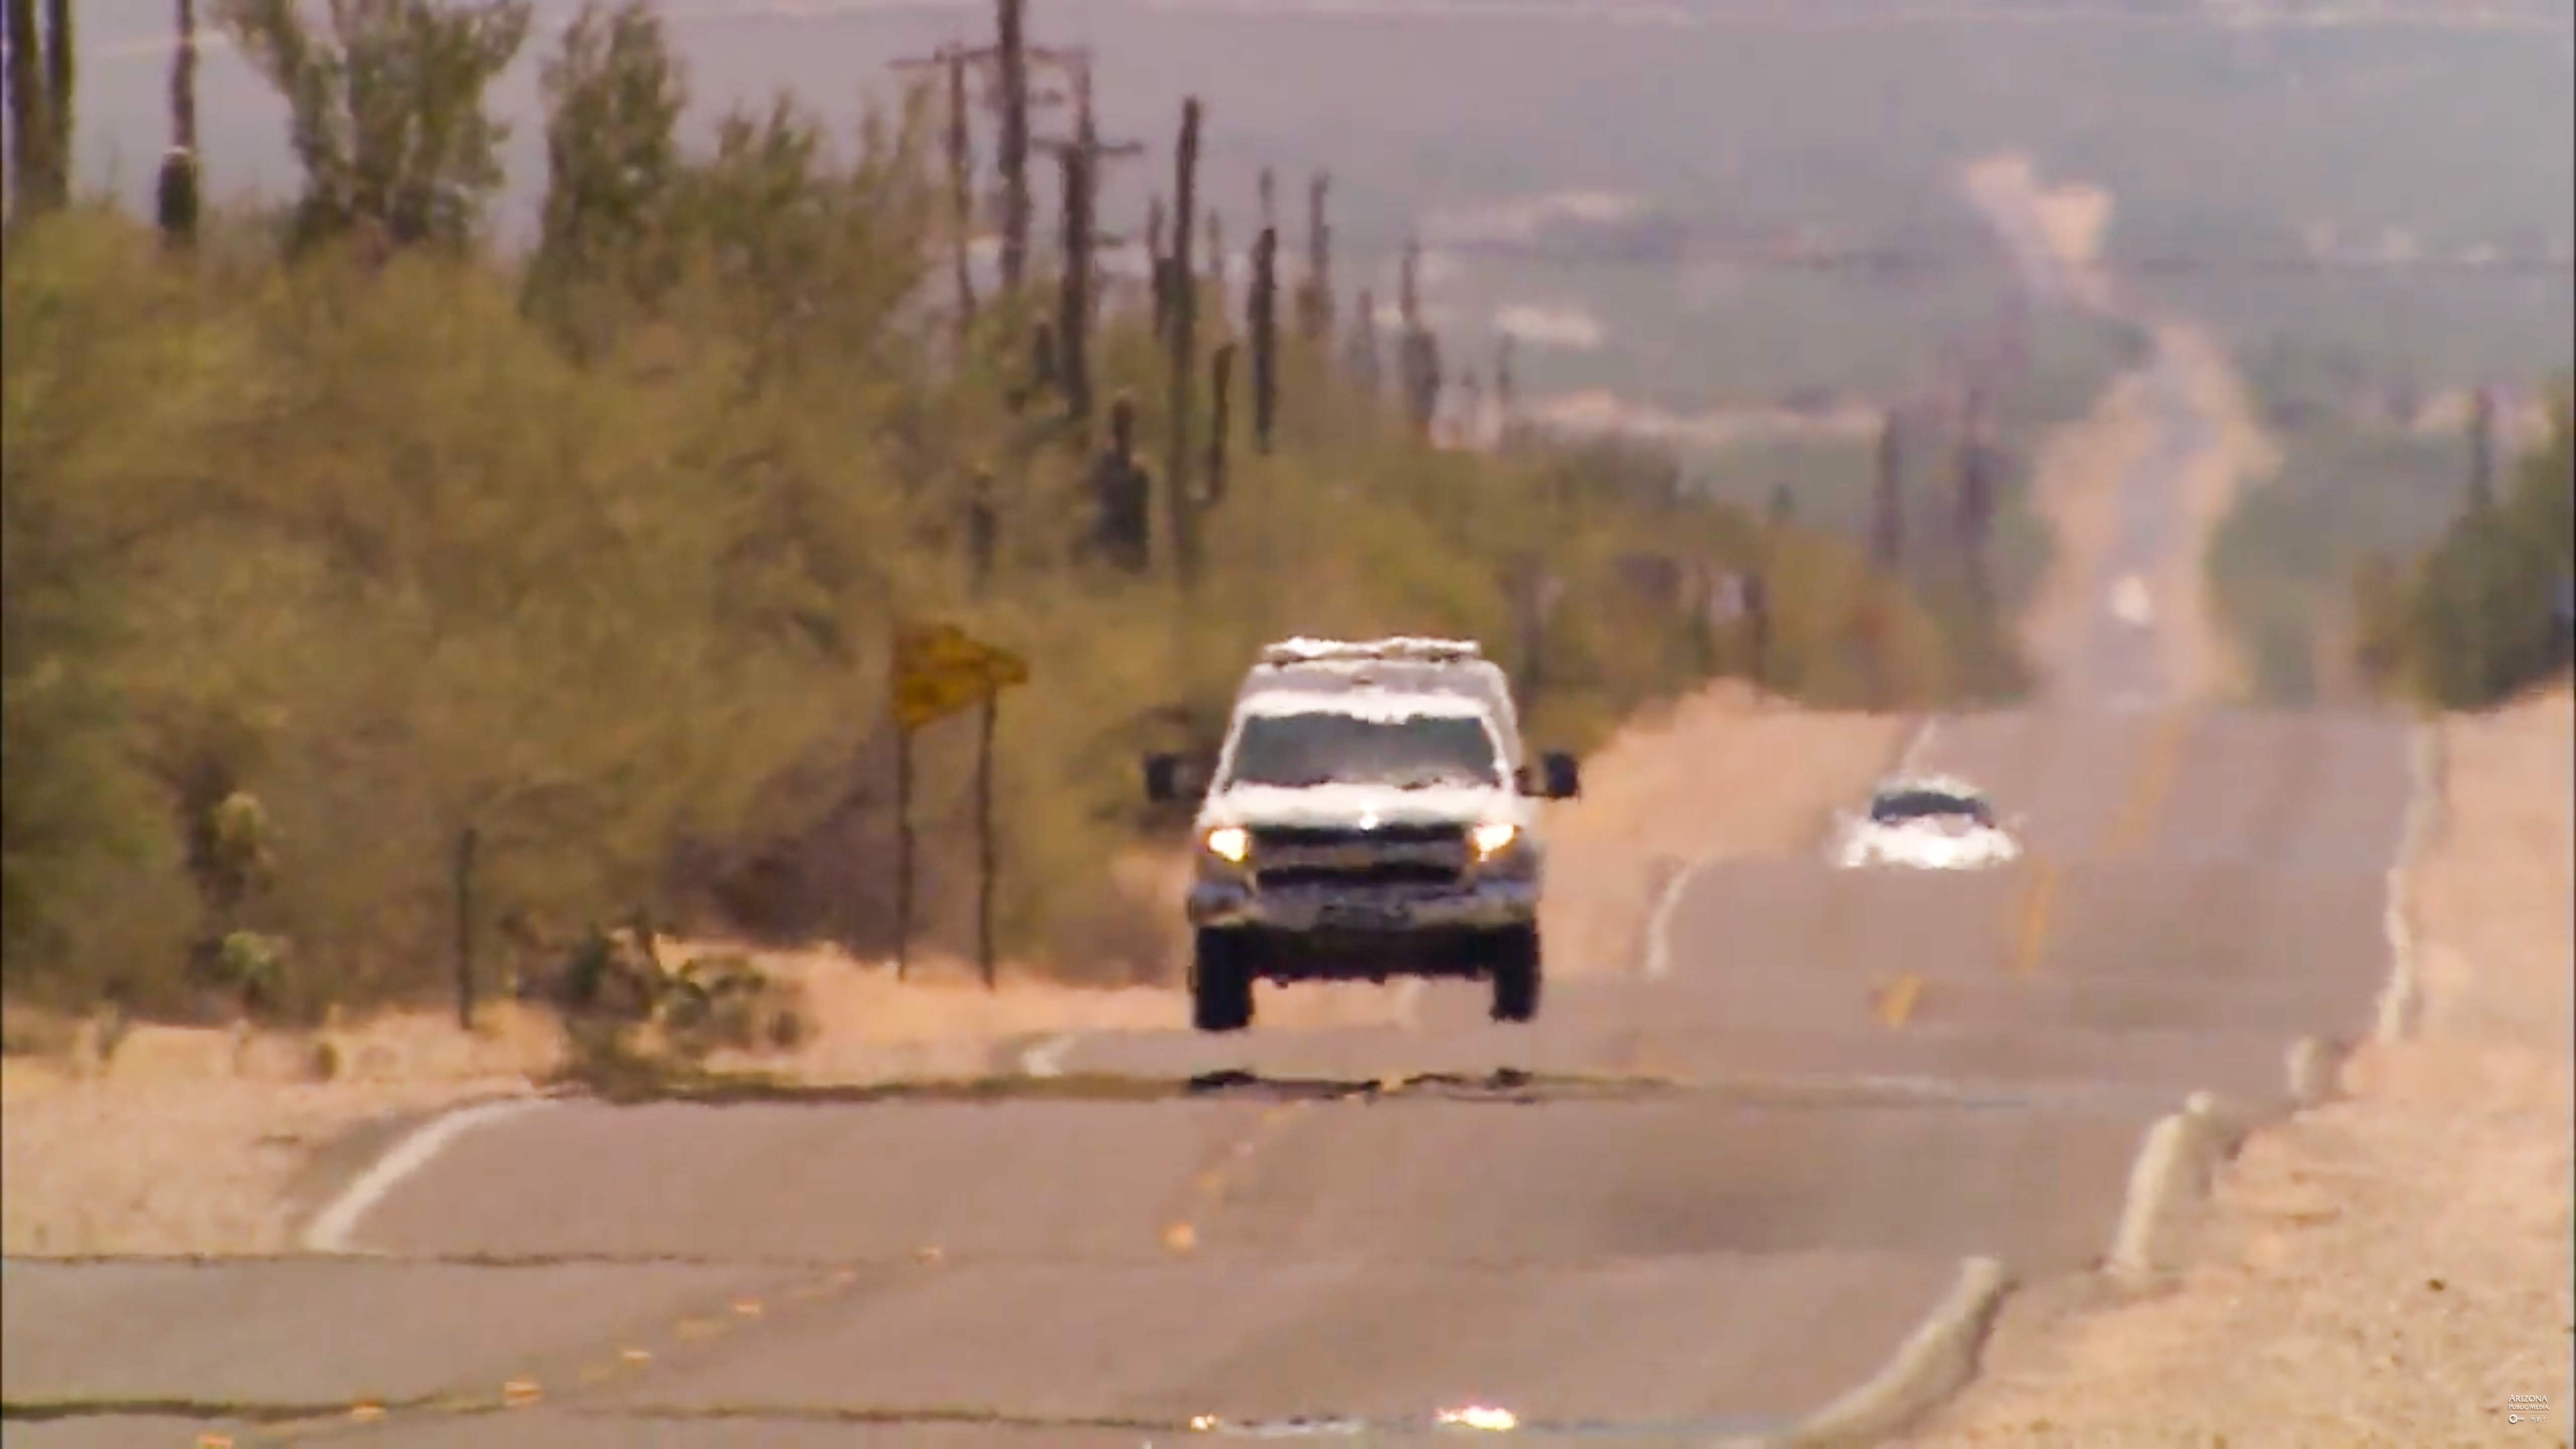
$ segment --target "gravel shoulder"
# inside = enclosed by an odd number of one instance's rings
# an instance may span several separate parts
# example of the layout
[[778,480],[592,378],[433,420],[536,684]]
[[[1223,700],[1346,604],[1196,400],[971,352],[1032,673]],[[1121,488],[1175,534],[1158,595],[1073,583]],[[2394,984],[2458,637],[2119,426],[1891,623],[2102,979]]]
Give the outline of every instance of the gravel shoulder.
[[2570,768],[2576,725],[2565,688],[2491,714],[2442,721],[2448,763],[2443,812],[2404,887],[2417,922],[2423,991],[2419,1031],[2407,1040],[2363,1047],[2345,1069],[2345,1098],[2254,1135],[2217,1181],[2191,1267],[2160,1292],[2099,1311],[2007,1326],[1990,1347],[1984,1377],[1903,1443],[1918,1449],[1984,1445],[2568,1445],[2576,1417],[2571,1131],[2576,1133],[2576,1058],[2571,1058],[2571,980],[2576,980]]
[[[477,1098],[536,1094],[563,1059],[561,1034],[543,1013],[495,1003],[470,1036],[436,1013],[404,1013],[303,1037],[137,1025],[102,1058],[91,1025],[57,1023],[58,1050],[0,1058],[0,1251],[23,1257],[291,1252],[295,1226],[352,1145],[388,1138],[407,1121]],[[1807,850],[1825,813],[1855,797],[1895,754],[1904,724],[1895,717],[1809,714],[1724,684],[1635,722],[1587,762],[1584,799],[1552,807],[1551,968],[1566,974],[1630,969],[1662,872],[1705,858]],[[1033,1042],[1063,1033],[1186,1030],[1187,998],[1172,988],[1078,989],[1005,973],[999,991],[985,991],[962,962],[925,960],[901,983],[884,964],[813,952],[766,954],[765,967],[804,984],[814,1033],[796,1053],[739,1062],[793,1080],[823,1083],[986,1074]],[[1264,996],[1260,1017],[1269,1031],[1397,1021],[1405,997],[1394,989],[1299,986]],[[330,1081],[314,1080],[315,1052],[327,1044],[337,1064]],[[42,1032],[20,1013],[12,1037]]]

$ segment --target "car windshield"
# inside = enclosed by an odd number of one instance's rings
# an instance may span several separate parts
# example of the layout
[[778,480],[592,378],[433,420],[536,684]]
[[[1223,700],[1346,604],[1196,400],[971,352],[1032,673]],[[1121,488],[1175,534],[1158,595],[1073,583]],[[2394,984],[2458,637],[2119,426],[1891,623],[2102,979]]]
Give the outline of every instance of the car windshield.
[[1349,783],[1418,788],[1441,785],[1493,786],[1502,780],[1496,743],[1482,720],[1470,715],[1434,714],[1394,718],[1371,718],[1334,711],[1248,716],[1237,738],[1229,784],[1293,788]]
[[1938,791],[1921,790],[1896,792],[1878,796],[1873,802],[1870,815],[1873,822],[1888,824],[1947,817],[1966,817],[1978,824],[1990,826],[1993,822],[1989,808],[1983,800]]

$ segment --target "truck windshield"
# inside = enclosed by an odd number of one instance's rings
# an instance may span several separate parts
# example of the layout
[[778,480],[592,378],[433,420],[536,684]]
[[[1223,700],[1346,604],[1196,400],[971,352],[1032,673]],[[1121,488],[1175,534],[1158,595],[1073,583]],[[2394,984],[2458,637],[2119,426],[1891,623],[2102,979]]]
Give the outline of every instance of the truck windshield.
[[1494,739],[1481,719],[1460,715],[1429,715],[1380,720],[1332,711],[1249,716],[1236,739],[1230,784],[1292,788],[1349,783],[1415,788],[1443,785],[1491,786],[1501,784],[1501,768]]
[[1878,796],[1872,805],[1871,817],[1876,823],[1889,824],[1927,818],[1964,817],[1983,825],[1992,825],[1991,813],[1983,801],[1935,791],[1909,791]]

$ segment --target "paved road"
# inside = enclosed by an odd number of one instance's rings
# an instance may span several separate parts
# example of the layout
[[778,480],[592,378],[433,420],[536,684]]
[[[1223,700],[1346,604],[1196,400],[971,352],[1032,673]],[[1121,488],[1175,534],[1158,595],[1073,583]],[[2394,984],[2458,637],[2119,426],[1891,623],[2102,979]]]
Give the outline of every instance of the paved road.
[[1820,858],[1739,862],[1690,873],[1673,901],[1660,974],[1614,962],[1559,977],[1538,1023],[1495,1027],[1470,989],[1429,988],[1411,1028],[1098,1035],[1039,1044],[1050,1074],[991,1100],[766,1101],[724,1105],[560,1103],[485,1123],[402,1179],[356,1222],[355,1254],[219,1264],[9,1262],[0,1277],[7,1444],[188,1444],[210,1428],[244,1445],[307,1436],[403,1445],[1130,1444],[1167,1441],[1204,1417],[1239,1428],[1318,1418],[1394,1443],[1430,1431],[1440,1410],[1499,1405],[1530,1424],[1634,1431],[1624,1442],[1702,1443],[1781,1428],[1872,1374],[1979,1254],[2034,1284],[2087,1271],[2111,1240],[2129,1164],[2149,1123],[2201,1088],[2259,1109],[2281,1103],[2293,1039],[2359,1037],[2387,971],[2382,884],[2408,800],[2403,726],[2386,718],[2103,706],[2157,687],[2150,650],[2111,646],[2071,707],[1936,722],[1919,763],[1972,775],[2025,820],[2032,856],[2010,870],[1947,878],[1827,870]]

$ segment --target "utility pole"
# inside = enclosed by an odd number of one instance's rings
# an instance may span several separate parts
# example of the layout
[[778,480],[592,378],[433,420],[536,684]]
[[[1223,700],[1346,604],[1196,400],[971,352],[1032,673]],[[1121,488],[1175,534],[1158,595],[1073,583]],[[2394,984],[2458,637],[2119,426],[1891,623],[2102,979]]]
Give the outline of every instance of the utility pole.
[[1880,571],[1892,575],[1901,567],[1904,537],[1900,419],[1899,413],[1891,407],[1884,417],[1878,448],[1873,527],[1873,551]]
[[1142,156],[1144,145],[1137,141],[1104,142],[1098,134],[1093,104],[1089,53],[1079,50],[1068,53],[1075,110],[1075,132],[1070,139],[1044,139],[1033,144],[1056,157],[1061,169],[1063,196],[1063,267],[1055,332],[1060,355],[1057,368],[1072,419],[1087,425],[1092,409],[1089,339],[1095,316],[1098,291],[1095,259],[1097,246],[1118,240],[1097,230],[1097,197],[1102,162]]
[[[997,117],[996,165],[1002,188],[1001,225],[1002,288],[1006,295],[1017,290],[1025,264],[1031,216],[1026,162],[1030,146],[1029,117],[1031,107],[1057,98],[1054,93],[1033,94],[1029,81],[1033,65],[1061,72],[1073,64],[1087,68],[1087,55],[1080,50],[1027,45],[1022,22],[1024,0],[999,0],[997,44],[973,48],[945,46],[931,56],[896,60],[891,66],[898,74],[915,75],[935,70],[955,75],[970,67],[985,83],[985,101]],[[952,110],[952,147],[962,127]]]
[[2468,496],[2471,511],[2483,511],[2493,503],[2493,460],[2495,425],[2493,395],[2491,389],[2481,385],[2474,391],[2470,431],[2471,461]]

